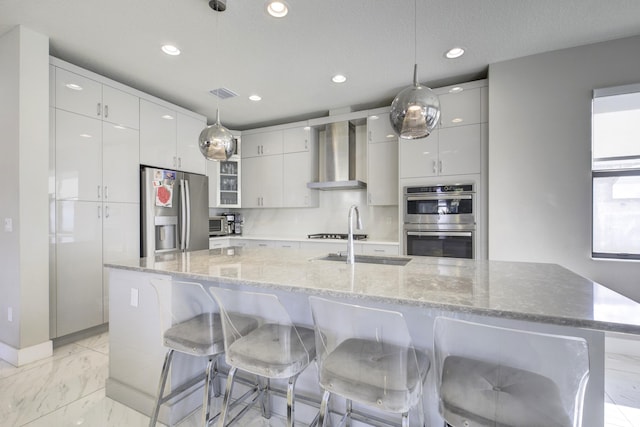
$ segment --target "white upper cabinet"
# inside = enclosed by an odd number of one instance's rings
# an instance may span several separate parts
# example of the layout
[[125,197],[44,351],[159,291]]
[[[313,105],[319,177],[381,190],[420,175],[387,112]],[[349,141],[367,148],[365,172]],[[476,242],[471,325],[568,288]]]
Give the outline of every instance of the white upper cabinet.
[[62,110],[58,110],[56,114],[55,127],[55,155],[56,199],[95,201],[102,201],[102,121]]
[[368,141],[369,143],[388,142],[397,142],[398,138],[395,134],[391,125],[388,112],[379,112],[374,114],[370,114],[367,119],[367,129]]
[[281,154],[283,153],[283,130],[275,130],[256,133],[242,134],[242,149],[241,154],[242,158]]
[[139,187],[139,131],[110,123],[103,123],[102,157],[103,189],[103,199],[107,202],[125,202],[138,203],[140,198]]
[[481,172],[481,124],[470,125],[453,128],[444,128],[439,130],[439,151],[438,174],[443,175],[476,174]]
[[181,113],[176,110],[146,100],[141,98],[140,103],[140,164],[203,174],[206,174],[206,160],[199,151],[198,142],[200,132],[207,126],[204,117],[198,118]]
[[146,165],[172,169],[177,168],[176,144],[177,132],[177,112],[163,106],[144,100],[140,100],[140,163]]
[[[442,128],[461,126],[480,123],[482,114],[481,110],[481,88],[464,89],[457,91],[452,89],[447,93],[439,95],[441,111],[440,122]],[[462,88],[462,86],[457,87]]]
[[427,138],[408,140],[402,140],[399,146],[399,170],[400,178],[407,178],[436,176],[438,172],[438,131],[433,131]]
[[283,153],[308,152],[310,149],[311,143],[312,131],[310,127],[301,125],[293,128],[283,130]]
[[367,138],[368,142],[367,155],[367,203],[371,206],[398,205],[398,138],[393,131],[389,119],[388,108],[371,111],[367,119]]
[[486,123],[487,117],[486,109],[487,95],[487,90],[485,81],[476,81],[434,90],[439,94],[441,110],[440,126],[433,131],[427,138],[412,140],[401,140],[399,148],[399,172],[400,178],[408,178],[476,174],[482,173],[483,147],[487,144],[484,140],[482,123]]
[[382,205],[398,205],[398,141],[397,140],[378,143],[369,143],[367,155],[368,159],[367,193],[367,203],[371,206]]
[[55,104],[56,108],[100,119],[131,128],[138,129],[139,123],[139,97],[108,86],[89,78],[61,68],[55,68]]
[[199,148],[199,135],[206,126],[206,121],[204,117],[196,118],[182,113],[178,113],[176,155],[178,160],[178,164],[177,168],[184,171],[202,174],[206,174],[206,165],[207,159],[204,157]]
[[[253,208],[282,207],[283,199],[283,155],[268,155],[270,156],[250,157],[242,160],[242,208]],[[243,154],[245,150],[243,135]]]
[[103,84],[102,90],[103,108],[103,120],[118,125],[134,129],[139,129],[139,98],[133,95]]

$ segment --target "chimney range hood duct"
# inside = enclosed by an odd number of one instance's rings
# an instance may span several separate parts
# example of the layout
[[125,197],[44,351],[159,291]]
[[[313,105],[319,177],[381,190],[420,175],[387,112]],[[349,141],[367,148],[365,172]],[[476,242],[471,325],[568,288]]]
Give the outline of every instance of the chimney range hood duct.
[[325,128],[325,138],[320,140],[319,147],[319,182],[308,182],[307,187],[312,189],[327,190],[339,190],[366,189],[366,183],[356,178],[356,160],[358,156],[357,150],[355,126],[353,123],[346,121],[327,124]]

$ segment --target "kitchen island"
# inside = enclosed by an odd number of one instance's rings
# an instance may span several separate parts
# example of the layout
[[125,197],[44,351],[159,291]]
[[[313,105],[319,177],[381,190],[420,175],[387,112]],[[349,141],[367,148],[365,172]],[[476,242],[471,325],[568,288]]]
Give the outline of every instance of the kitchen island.
[[[591,371],[585,399],[584,426],[602,426],[604,417],[604,331],[611,331],[640,335],[640,304],[557,265],[415,257],[404,266],[362,263],[352,265],[320,259],[326,254],[310,251],[295,251],[284,249],[223,248],[179,254],[173,254],[107,265],[110,269],[110,366],[107,396],[148,414],[157,388],[157,381],[164,354],[161,338],[162,330],[157,296],[149,280],[164,281],[168,288],[171,280],[199,282],[206,286],[219,286],[276,293],[288,308],[294,321],[310,325],[311,318],[307,300],[308,295],[319,295],[361,304],[394,309],[404,313],[416,346],[432,349],[432,327],[435,316],[444,315],[495,325],[583,337],[588,341]],[[174,422],[200,405],[200,394],[194,391],[193,396],[162,409],[161,419]],[[433,369],[428,376],[425,391],[425,406],[428,420],[435,426],[438,422]],[[297,390],[304,394],[319,397],[314,366],[301,376]],[[182,369],[174,369],[171,380],[176,384],[205,365],[186,359],[180,361]],[[304,423],[312,418],[312,407],[296,412]],[[279,403],[274,403],[274,410],[278,412]]]

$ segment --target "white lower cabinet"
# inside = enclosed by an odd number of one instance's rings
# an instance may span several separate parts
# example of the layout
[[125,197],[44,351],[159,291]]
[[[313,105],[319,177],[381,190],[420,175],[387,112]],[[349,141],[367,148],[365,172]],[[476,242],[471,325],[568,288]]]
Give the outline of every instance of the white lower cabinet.
[[62,200],[56,202],[56,326],[54,336],[59,337],[99,325],[108,321],[108,282],[107,273],[103,271],[103,263],[123,259],[137,258],[139,254],[139,203],[108,203]]
[[399,244],[364,244],[363,242],[361,254],[366,255],[392,256],[399,255]]
[[65,335],[102,324],[104,320],[103,313],[102,228],[102,204],[98,202],[72,201],[56,201],[56,212],[57,232],[56,236],[57,254],[56,269],[57,273],[56,306],[57,317],[56,322],[56,337]]

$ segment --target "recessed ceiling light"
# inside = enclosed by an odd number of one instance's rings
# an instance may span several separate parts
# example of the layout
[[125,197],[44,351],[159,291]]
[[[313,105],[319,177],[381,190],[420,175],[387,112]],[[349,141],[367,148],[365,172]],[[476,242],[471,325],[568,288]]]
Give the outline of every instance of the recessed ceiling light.
[[163,45],[161,49],[164,53],[168,55],[175,56],[180,55],[180,49],[175,46],[167,44],[168,45]]
[[262,98],[258,95],[253,94],[255,95],[250,95],[249,98],[251,101],[260,101]]
[[288,6],[286,2],[279,0],[271,0],[267,2],[266,9],[269,14],[274,17],[278,18],[282,18],[288,14]]
[[346,76],[339,74],[332,76],[332,81],[335,83],[343,83],[347,80]]
[[79,85],[73,83],[69,83],[65,85],[68,88],[73,90],[80,91],[84,89]]
[[459,86],[455,86],[449,90],[449,93],[459,93],[463,91],[464,90],[463,88]]
[[372,115],[368,117],[372,120],[376,120],[380,118],[376,115]]
[[463,122],[463,119],[458,117],[459,118],[455,118],[450,121],[453,123],[459,123]]
[[79,136],[83,138],[92,138],[92,135],[84,133],[79,135]]
[[460,57],[464,54],[465,50],[460,47],[456,47],[451,49],[445,53],[445,56],[450,59],[454,59]]
[[167,120],[173,120],[174,118],[174,117],[168,114],[166,114],[162,116],[160,117]]

